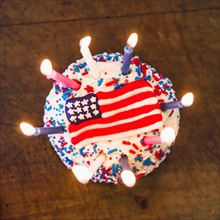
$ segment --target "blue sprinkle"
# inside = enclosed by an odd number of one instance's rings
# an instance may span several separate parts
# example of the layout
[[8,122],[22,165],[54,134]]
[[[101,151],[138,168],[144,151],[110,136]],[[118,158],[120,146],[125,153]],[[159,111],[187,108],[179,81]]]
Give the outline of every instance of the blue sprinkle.
[[114,173],[117,172],[118,172],[119,165],[117,164],[112,164],[112,169]]
[[52,106],[49,106],[47,109],[47,111],[50,111],[52,108]]
[[80,69],[78,67],[74,67],[74,72],[80,72]]
[[68,148],[70,151],[73,151],[73,148],[71,144]]
[[115,152],[119,150],[116,148],[113,149],[108,151],[107,154],[110,154]]
[[139,156],[138,156],[133,159],[136,161],[140,161],[140,163],[143,159],[143,157]]
[[144,80],[151,81],[151,75],[147,75],[149,76],[145,76],[144,79]]
[[98,145],[96,144],[94,144],[93,149],[95,150],[96,149]]
[[78,65],[82,68],[86,66],[86,63],[81,63]]
[[135,80],[141,80],[141,78],[137,76],[136,75]]
[[100,78],[97,83],[99,87],[100,85],[101,87],[102,81],[103,83],[103,78]]
[[117,61],[118,61],[119,57],[118,59],[118,56],[115,56],[114,60]]
[[61,104],[59,104],[59,108],[62,109],[63,107],[63,105]]
[[112,167],[112,174],[111,172],[110,176],[114,176],[116,172],[117,174],[119,166],[118,164],[114,164],[113,162]]
[[144,166],[150,166],[152,163],[153,165],[153,163],[150,158],[147,158],[143,163]]
[[138,66],[138,68],[136,68],[136,71],[140,77],[141,73],[141,70]]
[[71,167],[73,163],[73,161],[66,157],[65,156],[65,160],[64,160],[66,164],[70,165]]
[[84,147],[80,149],[80,155],[83,155],[83,150],[84,152],[85,147]]
[[135,174],[137,171],[137,169],[135,165],[132,169]]

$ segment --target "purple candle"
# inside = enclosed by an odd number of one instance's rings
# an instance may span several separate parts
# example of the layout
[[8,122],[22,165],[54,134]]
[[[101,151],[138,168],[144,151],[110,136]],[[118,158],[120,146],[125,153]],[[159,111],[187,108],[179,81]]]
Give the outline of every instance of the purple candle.
[[127,156],[125,155],[121,157],[119,161],[121,166],[122,166],[122,170],[130,170],[130,166],[128,162]]
[[192,105],[193,103],[194,97],[192,93],[188,93],[184,95],[180,101],[176,101],[172,102],[162,103],[160,104],[162,112],[163,111],[165,111],[169,109],[182,108],[188,107]]
[[56,134],[60,133],[64,133],[64,128],[63,126],[53,127],[34,127],[31,125],[27,123],[23,122],[20,125],[20,127],[23,133],[28,136],[32,136],[45,135]]
[[124,55],[122,69],[122,74],[125,75],[129,74],[130,60],[131,62],[132,57],[133,49],[137,43],[138,37],[139,36],[135,33],[131,34],[127,41],[127,45],[124,48]]
[[130,168],[127,157],[126,155],[125,155],[121,157],[119,161],[121,166],[122,166],[121,178],[122,178],[124,184],[129,187],[133,187],[134,186],[136,182],[136,178],[134,174],[130,169]]
[[47,76],[48,79],[50,79],[50,78],[58,82],[61,82],[63,85],[63,87],[69,87],[75,90],[79,90],[81,85],[77,82],[67,77],[56,71],[52,69],[52,65],[49,59],[44,59],[41,64],[41,65],[40,69],[43,74]]

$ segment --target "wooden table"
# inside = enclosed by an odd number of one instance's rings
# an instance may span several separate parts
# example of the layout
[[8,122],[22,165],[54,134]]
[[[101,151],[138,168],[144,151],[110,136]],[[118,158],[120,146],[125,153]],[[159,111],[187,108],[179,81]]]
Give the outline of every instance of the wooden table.
[[[220,1],[214,0],[189,1],[191,0],[123,1],[106,1],[36,0],[1,0],[1,97],[0,102],[1,114],[1,219],[112,219],[146,219],[150,220],[163,219],[220,219],[219,174],[219,100],[219,31]],[[135,187],[131,188],[109,184],[98,184],[90,182],[86,185],[81,185],[59,159],[50,144],[47,137],[26,137],[20,133],[19,125],[20,121],[28,121],[37,126],[42,126],[43,109],[44,101],[52,86],[52,81],[48,80],[40,73],[39,68],[42,59],[46,57],[51,59],[55,69],[61,72],[72,62],[80,58],[79,40],[86,35],[91,35],[92,41],[90,48],[93,54],[108,52],[122,52],[127,38],[133,32],[138,32],[139,40],[135,50],[142,60],[154,67],[172,80],[176,93],[179,98],[187,91],[192,91],[195,96],[195,103],[191,108],[181,110],[181,128],[175,146],[165,162],[154,172],[138,181]]]

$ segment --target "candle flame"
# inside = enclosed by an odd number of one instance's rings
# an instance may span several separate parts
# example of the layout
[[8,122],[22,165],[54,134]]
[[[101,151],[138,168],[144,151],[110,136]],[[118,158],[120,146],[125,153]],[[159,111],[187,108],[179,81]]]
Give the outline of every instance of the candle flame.
[[91,41],[91,37],[89,36],[87,36],[81,39],[79,44],[81,48],[82,47],[88,47],[89,46]]
[[193,93],[190,92],[186,94],[182,97],[181,102],[184,106],[188,107],[192,105],[194,100],[194,97]]
[[160,136],[163,142],[168,144],[172,143],[175,139],[176,136],[175,133],[174,129],[171,127],[165,127],[167,128],[163,129],[163,131],[162,131]]
[[52,64],[50,60],[48,59],[44,59],[41,64],[40,69],[41,73],[47,76],[51,75],[52,71]]
[[30,136],[34,135],[35,131],[35,129],[32,125],[25,122],[21,122],[23,123],[20,123],[20,128],[23,133],[24,134],[28,136]]
[[129,170],[124,170],[123,172],[122,170],[121,177],[122,179],[124,184],[128,187],[132,187],[134,186],[136,182],[136,178],[133,172]]
[[132,49],[133,48],[136,46],[138,40],[138,36],[137,33],[132,33],[129,37],[127,41],[128,47],[129,45]]
[[86,166],[82,165],[74,165],[72,169],[73,172],[79,182],[83,184],[87,184],[89,181],[91,177],[91,175],[89,170]]

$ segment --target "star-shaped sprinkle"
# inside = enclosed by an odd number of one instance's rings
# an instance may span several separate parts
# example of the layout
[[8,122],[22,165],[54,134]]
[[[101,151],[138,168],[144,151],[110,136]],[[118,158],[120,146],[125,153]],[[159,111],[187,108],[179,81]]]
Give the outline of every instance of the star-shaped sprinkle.
[[84,105],[88,105],[88,99],[83,99],[82,104],[82,105],[86,106]]
[[99,111],[97,109],[93,111],[94,116],[95,115],[98,115],[99,113]]
[[74,104],[75,108],[79,106],[80,106],[80,101],[75,101]]
[[96,109],[96,105],[94,104],[93,103],[90,107],[92,108],[90,109]]
[[85,118],[91,118],[92,117],[90,113],[88,111],[85,116],[87,117]]
[[73,121],[76,122],[76,116],[71,116],[70,119],[73,123]]
[[79,107],[76,108],[78,109],[74,110],[79,114],[81,111],[82,113],[82,109]]
[[83,120],[85,118],[83,114],[81,114],[77,117],[81,120]]
[[66,104],[66,107],[71,108],[73,103],[69,102]]
[[69,114],[72,115],[74,114],[74,110],[70,108],[68,111]]
[[84,106],[83,109],[84,112],[87,112],[89,110],[89,106]]
[[91,103],[96,102],[96,97],[94,96],[90,98],[90,101],[93,102]]

